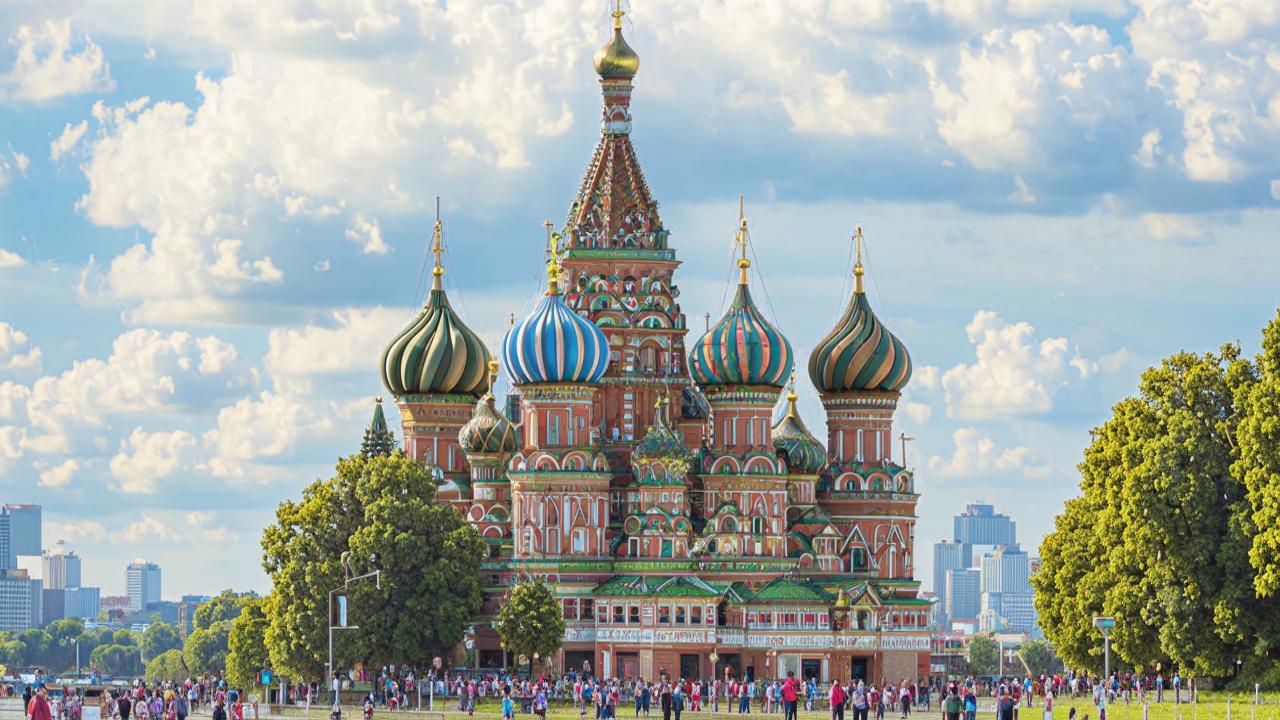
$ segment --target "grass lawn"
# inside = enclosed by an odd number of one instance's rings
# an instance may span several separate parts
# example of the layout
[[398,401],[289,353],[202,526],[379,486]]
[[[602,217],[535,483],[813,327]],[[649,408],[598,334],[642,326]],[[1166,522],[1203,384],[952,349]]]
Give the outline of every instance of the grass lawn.
[[[1199,704],[1186,703],[1176,706],[1171,702],[1171,693],[1166,694],[1166,702],[1162,704],[1150,703],[1146,716],[1143,707],[1135,701],[1127,705],[1121,701],[1108,707],[1108,720],[1227,720],[1227,693],[1201,692]],[[1252,706],[1253,693],[1233,693],[1231,697],[1230,720],[1280,720],[1280,693],[1262,693],[1259,706]],[[374,720],[427,720],[434,718],[445,720],[464,720],[469,716],[456,710],[457,698],[438,699],[433,713],[425,712],[426,698],[423,699],[424,712],[375,709]],[[1078,720],[1098,720],[1098,714],[1090,699],[1083,696],[1074,700],[1069,697],[1056,699],[1053,720],[1067,720],[1070,708],[1075,706]],[[755,706],[751,715],[685,711],[681,720],[782,720],[782,713],[764,714]],[[477,704],[474,720],[501,720],[500,704],[490,699]],[[548,713],[548,720],[581,720],[578,711],[574,707],[553,704]],[[1042,707],[1038,704],[1031,708],[1020,708],[1018,720],[1044,720]],[[994,720],[994,705],[989,697],[979,704],[978,720]],[[272,716],[300,720],[307,716],[302,708],[289,707]],[[932,712],[916,711],[909,720],[942,720],[936,705]],[[809,712],[800,710],[799,720],[827,720],[829,713],[825,710]],[[633,703],[619,706],[618,720],[633,720],[635,716]],[[328,708],[314,705],[309,713],[312,720],[328,720]],[[363,720],[359,707],[344,707],[343,720]],[[653,707],[647,720],[662,720],[661,710]],[[536,716],[517,713],[517,720],[536,720]],[[887,712],[884,720],[900,720],[897,712]],[[594,713],[589,713],[586,720],[594,720]],[[852,720],[852,713],[846,712],[846,720]],[[252,720],[251,715],[246,712],[246,720]]]

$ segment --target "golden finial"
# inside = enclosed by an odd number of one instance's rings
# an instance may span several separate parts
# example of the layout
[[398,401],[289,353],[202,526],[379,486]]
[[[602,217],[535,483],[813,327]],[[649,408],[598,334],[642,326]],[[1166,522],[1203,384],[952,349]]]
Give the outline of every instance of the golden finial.
[[376,396],[375,400],[376,404],[382,404],[383,400],[382,396]]
[[856,228],[854,237],[856,257],[853,272],[855,279],[855,293],[859,294],[863,294],[864,290],[863,285],[863,277],[865,270],[862,261],[862,251],[863,235],[860,223]]
[[614,9],[611,14],[614,20],[613,26],[615,30],[622,28],[622,18],[625,14],[622,8],[622,0],[615,0],[614,5]]
[[432,272],[433,276],[433,289],[438,290],[442,288],[442,284],[441,277],[444,273],[441,260],[443,248],[442,241],[442,224],[440,216],[440,199],[438,195],[436,198],[436,217],[434,226],[433,239],[434,267]]
[[489,386],[487,394],[489,397],[493,397],[494,388],[499,371],[499,364],[497,360],[491,358],[487,365]]
[[559,291],[560,270],[556,235],[553,231],[553,222],[545,219],[544,224],[547,236],[547,258],[548,294],[556,295]]
[[737,263],[740,270],[740,284],[744,285],[748,284],[748,270],[751,264],[750,260],[747,257],[747,229],[748,225],[745,213],[744,197],[740,193],[739,200],[739,227],[735,237],[735,242],[739,245],[740,253],[740,258]]
[[787,417],[795,417],[797,413],[796,405],[798,398],[795,391],[795,371],[793,367],[790,377],[788,387],[788,393],[786,397],[788,402]]

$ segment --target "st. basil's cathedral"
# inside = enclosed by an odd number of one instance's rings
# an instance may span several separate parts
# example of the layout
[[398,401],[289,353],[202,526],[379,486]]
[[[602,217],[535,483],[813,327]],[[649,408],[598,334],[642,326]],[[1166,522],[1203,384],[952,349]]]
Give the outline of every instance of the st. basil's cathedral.
[[[604,103],[600,140],[562,229],[548,228],[547,290],[529,316],[511,325],[496,359],[452,309],[441,284],[440,223],[436,222],[434,284],[422,311],[382,352],[382,379],[399,407],[406,453],[439,469],[442,497],[468,517],[489,545],[487,613],[494,613],[506,587],[521,576],[546,578],[561,599],[567,637],[551,666],[622,678],[782,676],[901,681],[929,675],[929,600],[921,598],[913,569],[916,494],[912,472],[892,458],[893,412],[912,371],[908,351],[874,314],[863,289],[863,265],[858,254],[853,293],[835,328],[815,344],[807,369],[826,412],[826,444],[812,434],[796,410],[793,346],[755,305],[748,280],[748,223],[741,213],[737,230],[739,280],[727,313],[689,346],[674,276],[678,261],[631,143],[631,95],[640,60],[623,37],[620,12],[615,12],[612,39],[594,55]],[[475,660],[482,668],[511,664],[487,624],[478,622]],[[500,363],[511,381],[515,396],[500,410],[491,392]],[[786,414],[776,425],[773,410],[786,389]]]

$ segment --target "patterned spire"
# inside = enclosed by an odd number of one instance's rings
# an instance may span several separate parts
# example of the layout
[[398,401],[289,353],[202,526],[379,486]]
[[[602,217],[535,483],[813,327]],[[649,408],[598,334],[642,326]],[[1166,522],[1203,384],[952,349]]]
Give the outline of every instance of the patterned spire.
[[667,233],[658,214],[657,204],[649,190],[630,140],[631,122],[630,107],[633,77],[638,69],[639,59],[622,36],[621,23],[622,12],[620,8],[614,11],[613,39],[596,54],[595,66],[600,76],[603,99],[601,138],[585,174],[582,185],[570,209],[565,228],[568,249],[611,249],[662,250],[667,248]]
[[382,407],[382,397],[376,397],[375,407],[370,426],[366,429],[361,447],[361,455],[366,459],[377,456],[389,456],[396,450],[396,442],[393,434],[388,427]]

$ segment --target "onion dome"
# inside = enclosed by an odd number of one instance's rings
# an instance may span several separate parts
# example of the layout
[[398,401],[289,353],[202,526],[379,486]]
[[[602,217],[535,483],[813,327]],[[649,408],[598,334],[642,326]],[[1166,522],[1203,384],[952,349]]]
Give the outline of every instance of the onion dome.
[[442,287],[441,244],[441,223],[437,217],[434,236],[435,266],[433,270],[433,287],[421,312],[383,351],[381,365],[384,385],[396,396],[424,394],[466,394],[479,395],[488,389],[486,368],[491,356],[478,335],[468,328],[454,312]]
[[594,69],[603,78],[632,78],[637,74],[639,66],[639,56],[628,44],[622,34],[621,18],[625,15],[619,6],[612,14],[614,19],[612,39],[595,53],[593,60]]
[[546,383],[596,383],[603,375],[609,362],[609,350],[606,337],[595,324],[578,314],[568,306],[558,288],[560,272],[555,247],[556,235],[549,235],[548,290],[530,315],[507,331],[503,341],[503,356],[513,383],[519,385]]
[[747,385],[783,387],[793,368],[793,351],[787,339],[768,322],[754,304],[748,287],[747,226],[745,217],[741,217],[736,241],[742,250],[739,261],[740,279],[737,291],[729,310],[715,325],[694,344],[689,352],[689,367],[693,380],[701,386]]
[[670,399],[662,398],[655,403],[656,410],[653,421],[643,438],[639,442],[631,456],[633,462],[644,462],[687,457],[691,454],[683,434],[671,426],[669,415]]
[[488,362],[490,390],[477,403],[471,419],[460,429],[458,439],[463,452],[469,455],[488,454],[513,454],[517,450],[515,429],[509,419],[495,407],[495,399],[492,393],[493,382],[496,378],[498,364],[495,359]]
[[800,417],[796,405],[797,397],[794,391],[794,375],[791,388],[786,398],[788,403],[786,415],[772,430],[772,440],[775,450],[785,456],[789,470],[804,474],[813,474],[818,472],[826,462],[827,453],[825,447],[810,433]]
[[857,258],[854,266],[855,288],[849,303],[835,328],[817,344],[809,359],[809,374],[814,385],[822,393],[873,391],[900,391],[908,383],[911,373],[911,361],[904,344],[882,324],[872,310],[863,288],[864,270],[861,259],[861,227],[855,235]]

